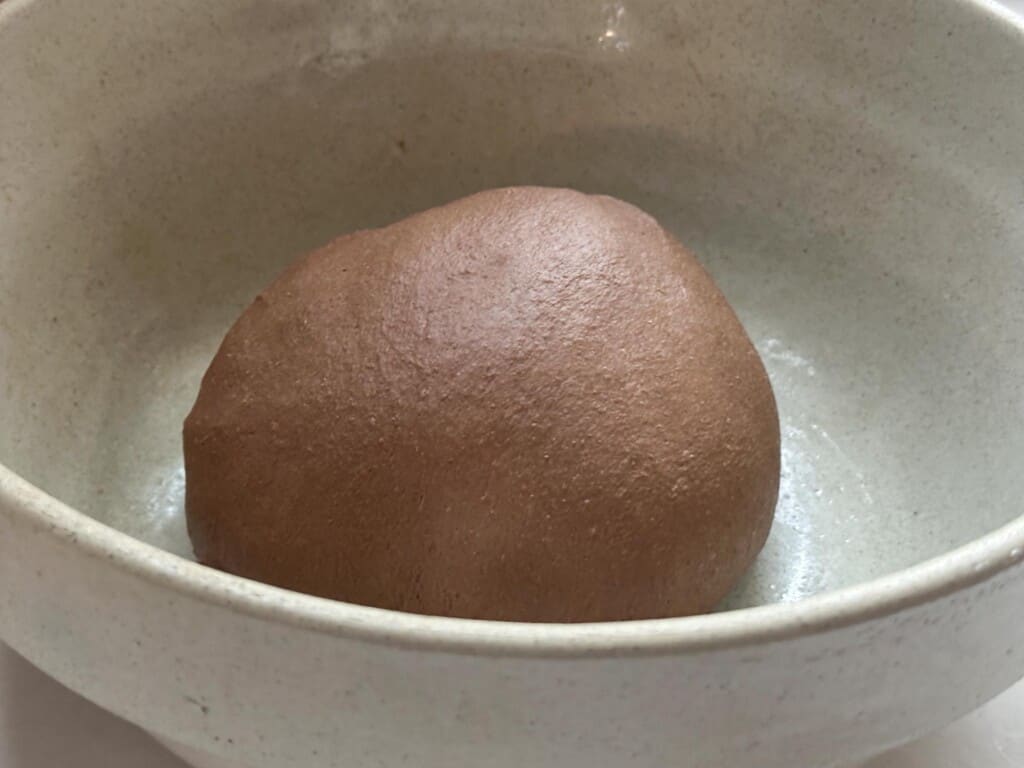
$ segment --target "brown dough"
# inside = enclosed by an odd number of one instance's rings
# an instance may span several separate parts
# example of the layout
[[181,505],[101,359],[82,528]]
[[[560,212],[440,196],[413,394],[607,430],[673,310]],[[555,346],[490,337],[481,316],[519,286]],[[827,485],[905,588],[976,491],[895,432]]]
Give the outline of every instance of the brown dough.
[[759,552],[768,534],[778,491],[780,452],[776,405],[764,367],[731,308],[698,262],[650,216],[617,199],[545,187],[486,191],[381,228],[345,235],[295,262],[238,318],[210,366],[184,430],[188,526],[197,556],[208,565],[278,586],[362,604],[427,614],[504,620],[570,622],[677,616],[709,610],[728,592]]

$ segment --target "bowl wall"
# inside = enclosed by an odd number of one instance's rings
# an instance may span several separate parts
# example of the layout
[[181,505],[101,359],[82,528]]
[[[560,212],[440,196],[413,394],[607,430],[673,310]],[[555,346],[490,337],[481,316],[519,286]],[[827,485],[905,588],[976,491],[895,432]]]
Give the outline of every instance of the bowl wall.
[[[483,188],[523,183],[571,186],[620,196],[652,212],[700,255],[736,307],[765,359],[778,395],[784,435],[784,475],[777,523],[766,551],[729,606],[788,601],[892,572],[972,540],[1017,516],[1024,491],[1024,410],[1020,407],[1024,365],[1024,216],[1020,216],[1024,110],[1008,94],[1024,84],[1019,47],[978,13],[914,15],[911,6],[776,10],[737,3],[569,4],[557,11],[525,1],[500,9],[457,4],[294,3],[240,2],[209,9],[178,2],[140,23],[137,11],[119,6],[70,14],[54,27],[46,1],[18,9],[3,35],[0,244],[1,461],[57,498],[122,531],[180,555],[191,554],[183,524],[180,426],[220,337],[244,306],[291,258],[341,232],[376,225]],[[965,60],[973,42],[989,35],[1008,50],[1002,59]]]

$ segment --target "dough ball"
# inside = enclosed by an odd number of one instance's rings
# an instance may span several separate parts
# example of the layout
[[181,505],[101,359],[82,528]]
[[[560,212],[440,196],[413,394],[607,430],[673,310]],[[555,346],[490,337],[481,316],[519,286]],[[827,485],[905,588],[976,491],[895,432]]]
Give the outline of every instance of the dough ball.
[[651,217],[623,201],[561,189],[511,188],[479,193],[384,227],[346,235],[298,260],[254,300],[228,333],[203,379],[197,402],[185,423],[186,509],[190,536],[201,563],[281,587],[356,603],[425,614],[504,620],[558,622],[641,619],[707,612],[727,593],[752,562],[768,535],[778,491],[780,452],[776,405],[763,365],[735,314],[698,261]]

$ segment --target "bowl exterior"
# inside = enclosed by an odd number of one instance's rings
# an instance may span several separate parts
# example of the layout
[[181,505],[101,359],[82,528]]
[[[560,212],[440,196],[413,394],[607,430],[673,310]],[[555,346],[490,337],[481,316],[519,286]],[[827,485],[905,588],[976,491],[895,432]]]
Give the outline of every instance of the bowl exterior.
[[170,580],[124,570],[107,556],[52,528],[41,514],[30,519],[7,506],[0,510],[0,637],[44,671],[104,707],[185,748],[254,768],[401,765],[572,768],[592,765],[781,768],[840,765],[861,759],[956,719],[1005,688],[1024,673],[1024,626],[1019,612],[1024,600],[1024,565],[1019,552],[998,573],[970,587],[900,611],[846,626],[748,646],[672,652],[671,647],[631,654],[629,648],[573,656],[571,643],[555,654],[535,655],[521,648],[506,654],[393,642],[299,626],[249,611],[243,591],[234,597],[176,590]]

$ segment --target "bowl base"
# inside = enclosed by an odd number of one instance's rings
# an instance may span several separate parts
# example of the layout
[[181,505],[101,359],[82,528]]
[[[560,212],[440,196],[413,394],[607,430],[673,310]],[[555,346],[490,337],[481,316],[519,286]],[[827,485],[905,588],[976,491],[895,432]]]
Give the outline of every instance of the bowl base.
[[[249,766],[220,758],[200,750],[186,746],[175,741],[149,732],[153,739],[193,768],[252,768]],[[845,765],[844,768],[867,768],[874,763],[870,761],[866,763],[862,762]]]
[[179,743],[171,739],[149,732],[153,739],[193,768],[249,768],[251,767],[232,761],[226,760],[208,753]]

